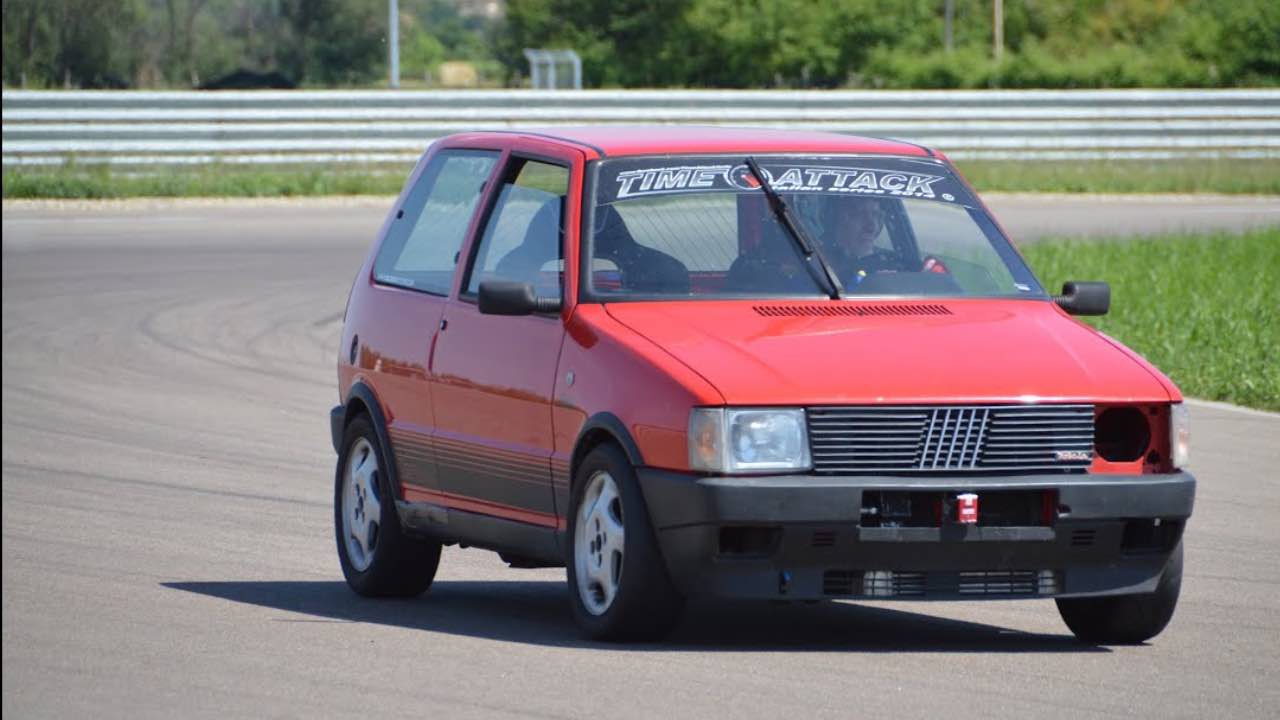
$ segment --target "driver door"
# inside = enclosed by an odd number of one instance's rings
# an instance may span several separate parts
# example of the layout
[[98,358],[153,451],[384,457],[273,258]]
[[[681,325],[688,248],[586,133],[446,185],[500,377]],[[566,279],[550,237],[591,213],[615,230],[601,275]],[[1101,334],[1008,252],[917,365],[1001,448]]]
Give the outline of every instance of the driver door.
[[499,278],[533,283],[540,295],[560,296],[562,284],[561,267],[564,254],[566,202],[575,165],[568,154],[533,155],[514,150],[499,175],[482,228],[468,251],[469,263],[456,294],[446,306],[432,364],[432,387],[436,424],[435,444],[440,488],[449,506],[511,521],[552,528],[559,527],[553,494],[550,461],[553,449],[551,401],[560,349],[565,332],[559,313],[511,317],[479,314],[476,295],[481,281]]

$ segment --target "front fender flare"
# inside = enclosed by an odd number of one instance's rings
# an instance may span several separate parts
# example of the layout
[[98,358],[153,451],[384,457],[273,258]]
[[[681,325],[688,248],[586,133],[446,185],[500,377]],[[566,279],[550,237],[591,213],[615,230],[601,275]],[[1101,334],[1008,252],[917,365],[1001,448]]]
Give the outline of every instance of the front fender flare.
[[622,448],[632,466],[638,468],[644,466],[643,457],[638,446],[622,421],[614,414],[607,412],[598,412],[587,419],[579,431],[574,446],[573,464],[571,471],[575,468],[582,455],[581,449],[584,444],[584,440],[590,435],[601,431],[611,436]]

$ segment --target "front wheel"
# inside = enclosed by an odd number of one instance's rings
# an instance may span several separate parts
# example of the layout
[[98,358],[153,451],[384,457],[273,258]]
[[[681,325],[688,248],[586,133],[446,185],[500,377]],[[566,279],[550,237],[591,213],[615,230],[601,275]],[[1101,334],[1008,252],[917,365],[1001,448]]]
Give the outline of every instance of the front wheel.
[[384,469],[388,466],[380,451],[377,435],[368,419],[362,416],[351,420],[345,431],[335,479],[335,530],[338,554],[344,575],[350,587],[361,596],[414,597],[427,590],[435,576],[441,551],[440,543],[410,537],[401,530],[392,490]]
[[1166,627],[1173,615],[1180,592],[1183,566],[1183,549],[1180,542],[1169,559],[1154,593],[1092,598],[1065,598],[1056,600],[1061,617],[1079,640],[1100,644],[1137,644],[1155,637]]
[[615,446],[603,445],[592,450],[584,459],[575,474],[570,518],[568,580],[572,610],[578,624],[591,638],[599,640],[653,640],[665,636],[678,622],[684,602],[668,576],[635,474],[625,455]]

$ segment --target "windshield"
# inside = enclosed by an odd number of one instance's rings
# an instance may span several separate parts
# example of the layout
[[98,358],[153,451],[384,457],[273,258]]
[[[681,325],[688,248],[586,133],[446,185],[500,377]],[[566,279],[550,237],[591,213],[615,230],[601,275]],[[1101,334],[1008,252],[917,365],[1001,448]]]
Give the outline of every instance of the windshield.
[[[692,298],[827,297],[828,287],[807,267],[802,251],[779,218],[743,158],[709,157],[625,158],[601,162],[596,177],[591,229],[584,255],[587,296],[603,301]],[[963,297],[968,296],[1045,297],[1036,279],[961,182],[942,163],[901,158],[757,156],[757,163],[840,281],[845,296]]]

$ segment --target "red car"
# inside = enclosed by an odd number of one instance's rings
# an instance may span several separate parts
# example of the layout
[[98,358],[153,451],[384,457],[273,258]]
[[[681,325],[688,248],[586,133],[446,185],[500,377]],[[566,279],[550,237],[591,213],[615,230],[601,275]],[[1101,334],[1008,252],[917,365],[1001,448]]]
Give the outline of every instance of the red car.
[[588,636],[605,639],[655,638],[674,627],[687,596],[775,599],[920,599],[1053,598],[1071,631],[1090,642],[1137,643],[1160,633],[1174,612],[1182,576],[1182,532],[1193,508],[1195,481],[1185,470],[1189,433],[1179,390],[1143,358],[1070,316],[1107,312],[1110,291],[1104,283],[1068,283],[1057,297],[1046,292],[969,185],[940,153],[905,142],[820,133],[671,127],[463,133],[436,142],[415,168],[357,276],[347,306],[338,367],[340,405],[332,411],[337,549],[346,580],[362,596],[413,596],[430,587],[443,544],[495,549],[512,567],[567,566],[572,612]]

